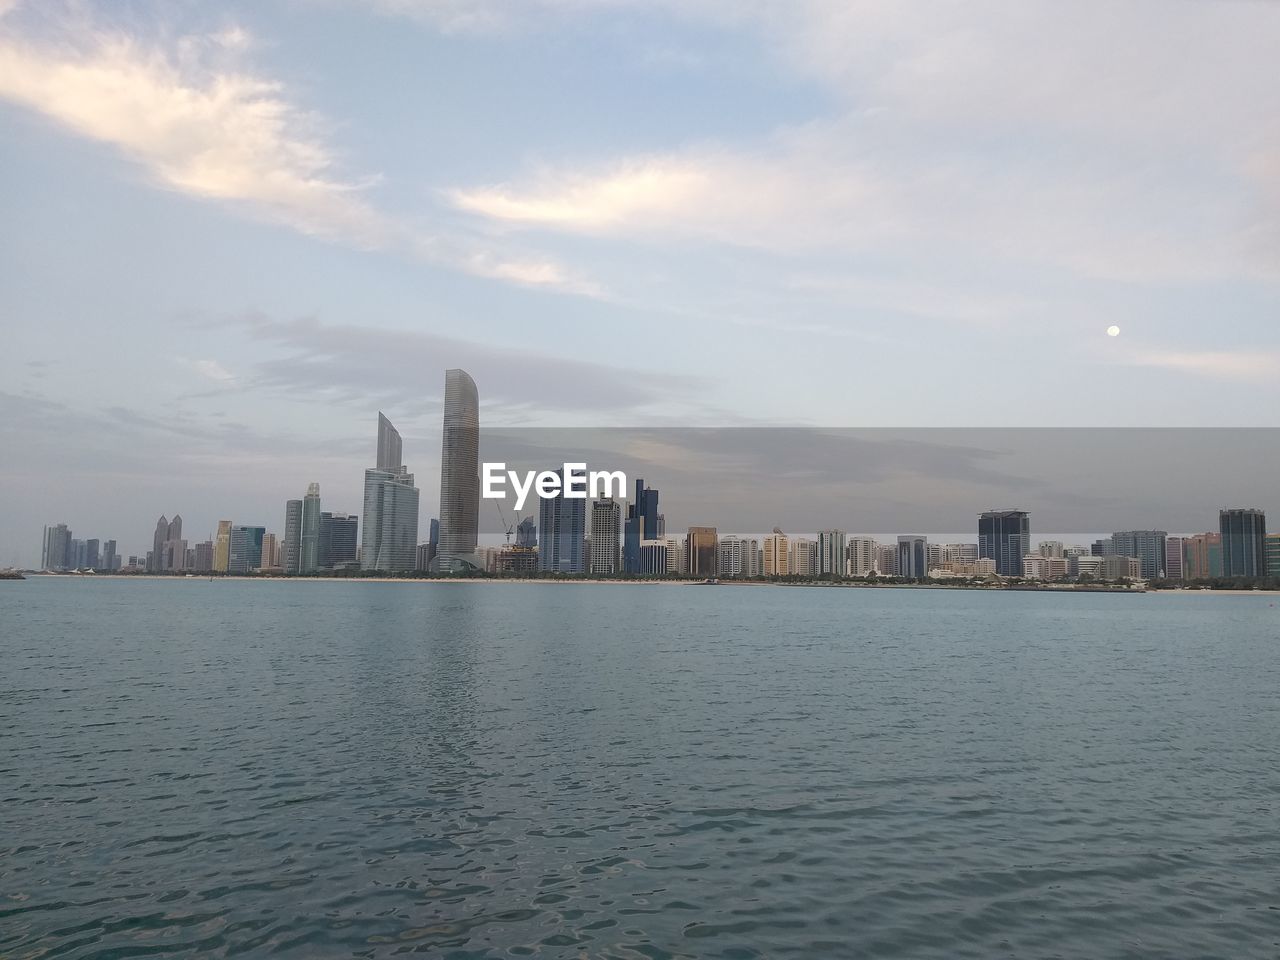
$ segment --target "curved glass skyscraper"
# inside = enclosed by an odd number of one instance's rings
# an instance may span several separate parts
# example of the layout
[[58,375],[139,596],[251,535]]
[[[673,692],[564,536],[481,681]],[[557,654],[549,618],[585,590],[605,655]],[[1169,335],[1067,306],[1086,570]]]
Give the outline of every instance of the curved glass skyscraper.
[[418,521],[419,491],[414,485],[414,477],[399,460],[401,456],[401,438],[388,419],[379,413],[378,467],[365,470],[363,521],[360,559],[362,569],[396,573],[410,571],[415,568]]
[[471,376],[461,369],[446,370],[442,441],[438,554],[432,565],[441,572],[459,572],[478,566],[477,558],[479,499],[479,420],[477,387]]

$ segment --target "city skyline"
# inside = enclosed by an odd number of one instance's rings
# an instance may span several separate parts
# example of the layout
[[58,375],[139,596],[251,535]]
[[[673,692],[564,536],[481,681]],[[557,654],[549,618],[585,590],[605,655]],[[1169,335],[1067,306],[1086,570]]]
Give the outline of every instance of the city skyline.
[[[1133,0],[1076,9],[1030,0],[1011,18],[992,5],[942,5],[919,17],[896,3],[481,4],[470,18],[456,4],[331,2],[188,4],[0,0],[1,217],[10,226],[0,267],[0,447],[0,562],[29,559],[43,519],[88,499],[79,527],[140,529],[171,502],[205,504],[252,476],[265,477],[260,501],[234,492],[226,510],[268,523],[313,480],[353,510],[348,469],[368,467],[368,411],[383,409],[417,451],[437,446],[441,366],[465,367],[485,388],[485,425],[1280,425],[1277,150],[1269,131],[1280,104],[1271,63],[1280,10],[1274,3],[1164,4]],[[188,539],[207,536],[219,516],[186,512]],[[430,504],[439,483],[433,468],[415,471]],[[344,52],[351,41],[381,52],[357,64]]]

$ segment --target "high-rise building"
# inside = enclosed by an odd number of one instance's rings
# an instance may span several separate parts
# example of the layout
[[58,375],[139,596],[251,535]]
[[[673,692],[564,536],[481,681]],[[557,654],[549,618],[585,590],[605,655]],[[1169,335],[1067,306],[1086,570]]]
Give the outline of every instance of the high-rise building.
[[516,546],[523,548],[537,548],[537,522],[531,517],[524,517],[518,524],[516,528]]
[[879,545],[876,571],[883,576],[897,576],[899,571],[899,553],[897,545]]
[[301,573],[301,549],[303,502],[298,499],[287,500],[282,549],[282,564],[283,572],[288,575],[295,575]]
[[818,568],[818,559],[817,542],[803,537],[790,539],[789,571],[791,575],[808,577],[816,576]]
[[897,538],[897,576],[915,579],[922,579],[928,576],[928,557],[927,538],[919,535],[902,535]]
[[1266,530],[1265,515],[1263,511],[1255,508],[1234,508],[1220,510],[1220,525],[1223,577],[1257,577],[1265,574],[1266,566],[1265,546]]
[[689,575],[707,578],[714,578],[718,575],[717,533],[716,527],[692,526],[688,528],[685,553],[686,571]]
[[1064,544],[1060,541],[1042,541],[1036,551],[1039,556],[1043,557],[1060,558],[1064,556]]
[[419,494],[412,475],[403,464],[391,465],[383,458],[401,452],[401,442],[398,434],[388,420],[380,413],[379,420],[378,455],[380,466],[365,471],[362,536],[359,563],[363,569],[385,572],[405,572],[414,570],[416,565]]
[[398,471],[404,464],[402,450],[402,441],[401,436],[384,414],[379,411],[378,420],[378,430],[376,460],[376,469],[393,473]]
[[322,512],[319,517],[318,569],[341,569],[354,567],[357,563],[358,533],[358,518],[354,515],[337,512]]
[[1029,514],[1020,510],[994,510],[980,514],[978,527],[979,541],[979,557],[995,559],[997,572],[1001,576],[1022,576],[1022,558],[1030,552],[1030,535]]
[[1280,534],[1267,534],[1265,541],[1266,575],[1272,577],[1280,577]]
[[1199,580],[1222,577],[1222,558],[1221,535],[1217,533],[1203,533],[1184,538],[1183,544],[1184,564],[1184,577],[1188,580]]
[[319,568],[319,548],[321,501],[318,483],[310,483],[302,504],[300,565],[302,574],[315,573]]
[[479,408],[477,387],[471,376],[461,369],[446,370],[442,438],[438,556],[433,562],[440,571],[455,572],[478,567],[476,552],[478,539],[479,495]]
[[156,524],[153,536],[153,548],[149,555],[150,559],[148,566],[150,573],[163,569],[162,560],[164,553],[164,544],[168,538],[169,522],[167,516],[161,515]]
[[846,547],[846,560],[847,574],[852,577],[864,578],[877,568],[879,544],[874,539],[863,537],[850,537]]
[[846,569],[846,536],[844,532],[839,530],[827,530],[818,532],[818,574],[844,577]]
[[1176,536],[1168,536],[1165,543],[1165,559],[1164,566],[1166,579],[1176,581],[1184,580],[1184,538]]
[[779,528],[775,527],[770,535],[764,538],[761,545],[762,553],[762,571],[764,576],[786,576],[791,574],[790,560],[791,556],[790,543],[787,537]]
[[101,561],[103,569],[110,572],[119,569],[120,565],[120,558],[117,552],[117,542],[113,539],[109,539],[104,542],[102,549],[102,554]]
[[259,569],[262,565],[262,547],[266,532],[263,526],[234,525],[230,530],[228,567],[227,572],[235,574],[243,574]]
[[230,534],[233,524],[231,520],[220,520],[218,524],[216,535],[214,541],[213,572],[227,572],[229,564],[230,548]]
[[[586,533],[586,500],[565,497],[561,494],[554,497],[544,497],[539,500],[538,570],[571,573],[585,572],[584,542]],[[555,472],[563,481],[563,469]]]
[[60,523],[53,526],[45,526],[44,531],[44,538],[41,569],[48,571],[62,571],[70,569],[74,559],[71,555],[71,548],[72,534],[66,524]]
[[1142,579],[1157,579],[1165,577],[1167,531],[1159,530],[1133,530],[1116,532],[1111,535],[1112,554],[1138,558],[1141,562]]
[[281,547],[278,537],[271,533],[266,533],[263,538],[260,568],[266,570],[279,570],[281,566]]
[[759,547],[756,539],[727,535],[718,539],[718,577],[751,577],[759,575]]
[[196,544],[194,548],[194,555],[192,569],[198,572],[208,573],[214,569],[214,541],[204,541]]
[[624,526],[623,563],[624,570],[629,573],[640,573],[640,545],[643,541],[660,539],[665,533],[658,510],[659,490],[646,487],[643,479],[636,478],[634,498],[628,505]]
[[[611,575],[621,572],[621,505],[611,497],[593,500],[591,514],[589,572],[594,575]],[[517,546],[526,547],[534,546],[526,542],[524,526],[531,521],[527,518],[521,522],[517,539]]]

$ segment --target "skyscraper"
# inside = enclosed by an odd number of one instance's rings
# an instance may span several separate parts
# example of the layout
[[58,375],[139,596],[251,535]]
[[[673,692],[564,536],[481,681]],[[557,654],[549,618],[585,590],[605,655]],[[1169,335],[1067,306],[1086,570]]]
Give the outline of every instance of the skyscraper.
[[384,414],[379,411],[378,418],[378,433],[376,459],[376,469],[387,472],[396,472],[403,466],[402,443],[401,436]]
[[[539,500],[539,540],[538,569],[545,571],[580,573],[585,571],[584,545],[586,530],[586,500],[576,498],[565,498],[562,493],[554,497],[544,497]],[[563,469],[555,473],[563,479]]]
[[765,576],[785,576],[790,574],[790,544],[787,537],[779,528],[775,527],[770,535],[765,537],[762,543],[762,571]]
[[379,414],[378,455],[380,466],[365,471],[362,538],[360,564],[364,569],[385,572],[406,572],[415,569],[419,502],[419,491],[413,484],[415,479],[402,464],[389,465],[384,458],[401,452],[400,436],[388,420]]
[[1111,537],[1112,552],[1116,555],[1138,558],[1141,563],[1142,577],[1146,579],[1156,579],[1165,577],[1166,565],[1167,532],[1160,530],[1132,530],[1114,532]]
[[70,530],[66,524],[59,523],[53,526],[46,526],[42,554],[42,569],[48,571],[62,571],[70,568],[74,558],[70,557],[72,536]]
[[303,504],[301,500],[294,499],[286,502],[286,512],[282,548],[282,564],[283,572],[288,575],[295,575],[301,573],[301,547]]
[[718,573],[717,532],[715,527],[695,526],[688,528],[686,557],[687,571],[690,575],[708,578],[716,577]]
[[[621,505],[611,497],[593,500],[591,515],[589,572],[598,575],[609,575],[621,572],[620,552],[621,538]],[[518,546],[531,546],[520,537],[518,541]],[[519,533],[523,534],[526,521],[521,522]]]
[[1021,576],[1023,568],[1022,558],[1030,552],[1030,535],[1029,514],[1021,510],[986,511],[979,516],[979,558],[994,559],[996,563],[996,572],[1001,576]]
[[236,525],[231,528],[229,539],[229,555],[227,572],[244,574],[260,568],[262,564],[262,546],[266,530],[261,526],[252,526]]
[[827,530],[818,532],[818,575],[833,575],[839,577],[844,577],[846,568],[846,536],[844,532],[839,530]]
[[927,558],[928,554],[927,537],[916,535],[903,535],[898,537],[897,548],[897,572],[899,576],[916,579],[924,579],[928,574]]
[[859,537],[851,537],[848,541],[846,549],[846,560],[848,575],[855,577],[865,577],[877,568],[879,553],[879,544],[873,538]]
[[445,572],[458,572],[479,567],[476,553],[478,537],[479,495],[479,416],[477,387],[471,376],[461,369],[446,370],[442,439],[438,557],[433,562],[436,569]]
[[230,534],[233,524],[231,520],[222,520],[218,522],[217,532],[214,540],[213,563],[212,570],[216,572],[227,572],[229,564],[230,544]]
[[356,516],[343,513],[321,512],[319,520],[319,552],[318,563],[319,569],[341,569],[355,566],[357,559],[358,535],[358,520]]
[[537,548],[537,522],[531,517],[526,517],[519,521],[516,530],[516,546],[524,548]]
[[628,505],[624,527],[623,566],[626,573],[641,573],[640,545],[643,541],[654,540],[663,535],[658,509],[658,490],[645,487],[643,479],[636,478],[634,498]]
[[302,504],[300,565],[302,574],[315,573],[319,568],[319,544],[321,501],[318,483],[310,483]]
[[1184,579],[1185,573],[1184,559],[1185,555],[1184,538],[1175,536],[1166,537],[1165,548],[1165,577],[1170,580],[1180,581]]
[[1264,511],[1254,508],[1234,508],[1220,510],[1220,529],[1222,552],[1222,572],[1224,577],[1256,577],[1266,575],[1266,557],[1265,553],[1266,527]]

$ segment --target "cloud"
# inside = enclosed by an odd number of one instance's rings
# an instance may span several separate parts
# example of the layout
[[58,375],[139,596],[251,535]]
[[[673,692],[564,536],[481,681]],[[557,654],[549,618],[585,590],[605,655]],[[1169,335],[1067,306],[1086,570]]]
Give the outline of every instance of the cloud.
[[547,259],[514,257],[463,235],[428,239],[377,208],[368,196],[380,177],[343,175],[339,152],[329,143],[323,118],[292,100],[282,83],[253,72],[243,62],[254,41],[245,29],[233,26],[213,33],[185,35],[170,43],[142,39],[68,13],[54,19],[56,39],[25,37],[6,20],[0,24],[0,97],[38,112],[78,135],[115,147],[143,167],[157,185],[191,196],[229,204],[243,214],[288,226],[303,233],[363,249],[396,251],[473,275],[533,287],[597,296],[601,289]]
[[1189,373],[1210,378],[1234,380],[1240,379],[1272,382],[1280,373],[1280,354],[1267,351],[1218,351],[1214,352],[1159,352],[1136,356],[1130,362],[1135,366],[1154,367]]
[[321,135],[319,119],[286,99],[281,84],[242,70],[233,59],[246,43],[244,31],[228,31],[212,36],[183,38],[174,52],[76,20],[57,44],[25,41],[11,35],[0,37],[0,96],[40,112],[79,135],[115,146],[142,165],[160,185],[194,196],[242,204],[248,211],[307,233],[374,247],[386,243],[394,228],[360,197],[361,184],[338,175],[335,155]]
[[[789,3],[692,0],[682,4],[636,5],[651,18],[697,20],[752,34],[790,72],[819,80],[831,95],[828,115],[751,140],[697,143],[662,153],[634,153],[521,170],[502,182],[457,186],[446,194],[458,209],[507,228],[653,242],[705,241],[790,254],[877,252],[917,260],[928,253],[1051,267],[1092,280],[1172,284],[1234,276],[1273,282],[1280,274],[1276,213],[1277,165],[1260,140],[1280,111],[1280,87],[1271,81],[1272,39],[1280,29],[1280,4],[1165,3],[1148,0],[1064,5],[1038,0],[1017,4],[936,0],[907,4],[870,0],[799,0]],[[565,1],[516,6],[569,20],[623,4]],[[441,4],[401,0],[382,9],[436,20]]]
[[605,363],[550,356],[531,351],[479,343],[423,332],[323,323],[313,318],[281,321],[253,315],[238,322],[261,345],[277,348],[278,356],[256,362],[241,380],[246,389],[268,389],[309,402],[321,398],[373,406],[379,403],[435,409],[442,391],[445,367],[467,368],[478,384],[485,416],[518,421],[532,415],[555,412],[593,416],[643,415],[646,410],[693,395],[698,385],[692,378],[669,374],[641,373]]
[[186,360],[182,360],[199,374],[209,380],[222,384],[234,382],[236,377],[216,360],[212,359]]

